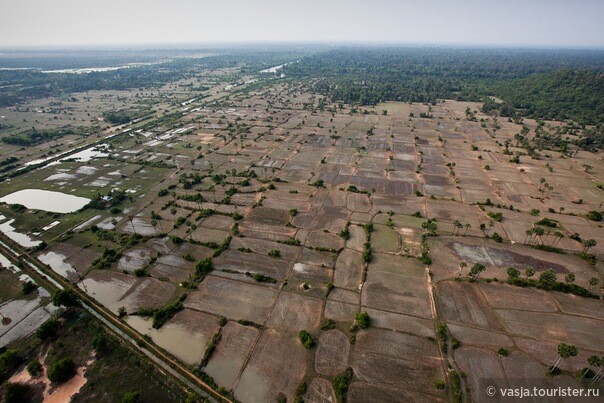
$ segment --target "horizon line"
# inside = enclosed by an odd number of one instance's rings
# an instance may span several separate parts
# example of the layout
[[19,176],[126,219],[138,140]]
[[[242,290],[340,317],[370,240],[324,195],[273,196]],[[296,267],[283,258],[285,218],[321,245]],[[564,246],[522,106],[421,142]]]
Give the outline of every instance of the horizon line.
[[306,46],[339,47],[361,46],[370,47],[407,47],[481,49],[554,50],[593,50],[600,51],[604,50],[604,44],[598,45],[514,44],[461,43],[441,42],[415,42],[393,41],[303,41],[287,40],[283,41],[267,40],[248,41],[242,40],[227,40],[225,41],[213,41],[203,42],[199,41],[167,42],[137,42],[116,44],[112,43],[50,44],[15,45],[0,45],[0,51],[38,51],[51,50],[56,51],[81,50],[189,50],[219,48],[229,48],[263,46]]

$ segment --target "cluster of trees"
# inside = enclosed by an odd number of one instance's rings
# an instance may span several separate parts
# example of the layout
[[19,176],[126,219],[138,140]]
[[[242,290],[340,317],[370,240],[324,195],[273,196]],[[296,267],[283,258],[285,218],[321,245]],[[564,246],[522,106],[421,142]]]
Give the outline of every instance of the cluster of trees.
[[[585,297],[597,298],[599,297],[580,285],[574,284],[576,277],[573,273],[568,273],[564,278],[564,282],[558,281],[556,272],[551,268],[544,271],[540,274],[538,280],[531,279],[535,275],[535,271],[532,267],[526,269],[524,278],[522,278],[520,270],[510,266],[507,270],[508,278],[507,283],[513,285],[523,287],[534,287],[549,291],[553,290]],[[596,277],[589,280],[590,286],[595,286],[600,282]]]
[[314,90],[327,95],[334,101],[371,106],[387,100],[436,103],[438,99],[453,99],[474,101],[487,100],[489,95],[505,99],[505,103],[488,102],[487,110],[496,110],[503,116],[521,115],[551,119],[572,119],[581,123],[594,124],[604,120],[604,79],[602,72],[604,53],[599,51],[526,50],[440,49],[402,48],[354,48],[338,49],[309,56],[296,63],[284,67],[285,75],[300,78],[317,78]]
[[595,126],[591,128],[585,129],[581,137],[577,142],[577,145],[583,149],[595,151],[599,150],[604,149],[604,123],[600,122]]
[[143,117],[148,114],[152,112],[151,106],[145,106],[141,107],[127,110],[123,110],[107,112],[103,112],[103,118],[109,122],[113,124],[124,124],[129,122]]
[[132,118],[127,112],[121,111],[118,111],[114,112],[107,112],[103,113],[103,118],[113,124],[124,124],[129,122],[133,119]]
[[7,144],[22,146],[30,146],[57,139],[67,135],[74,134],[74,131],[70,129],[60,130],[38,130],[32,127],[32,129],[18,135],[12,135],[1,138],[1,141]]

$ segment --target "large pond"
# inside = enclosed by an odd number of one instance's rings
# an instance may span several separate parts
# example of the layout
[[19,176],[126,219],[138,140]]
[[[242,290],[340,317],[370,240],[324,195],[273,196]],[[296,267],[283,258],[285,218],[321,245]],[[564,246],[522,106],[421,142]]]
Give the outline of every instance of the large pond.
[[80,209],[90,202],[90,199],[58,192],[38,189],[25,189],[10,194],[0,199],[0,201],[9,204],[21,204],[29,209],[33,209],[58,213],[69,213],[74,212]]

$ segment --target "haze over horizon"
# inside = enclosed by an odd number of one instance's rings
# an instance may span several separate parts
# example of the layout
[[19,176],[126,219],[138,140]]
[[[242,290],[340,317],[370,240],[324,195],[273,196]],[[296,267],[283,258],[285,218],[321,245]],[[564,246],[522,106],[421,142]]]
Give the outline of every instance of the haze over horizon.
[[604,25],[600,22],[604,11],[604,2],[596,0],[538,0],[530,1],[512,0],[497,4],[477,0],[416,2],[385,0],[369,2],[336,0],[327,3],[317,0],[303,2],[266,0],[255,3],[241,0],[213,1],[176,0],[171,2],[152,0],[107,1],[91,3],[72,0],[45,2],[24,0],[5,4],[0,19],[0,48],[98,46],[106,45],[119,46],[151,44],[158,45],[271,42],[328,43],[373,43],[474,46],[604,48]]

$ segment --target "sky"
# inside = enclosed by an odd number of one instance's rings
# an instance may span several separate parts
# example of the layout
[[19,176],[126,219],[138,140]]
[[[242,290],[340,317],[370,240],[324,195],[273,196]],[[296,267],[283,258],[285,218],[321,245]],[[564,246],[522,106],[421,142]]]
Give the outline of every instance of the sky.
[[531,47],[561,47],[604,48],[604,0],[355,0],[74,0],[1,0],[0,27],[0,48],[39,47],[65,47],[95,45],[170,44],[204,44],[220,42],[269,42],[338,43],[342,42]]

